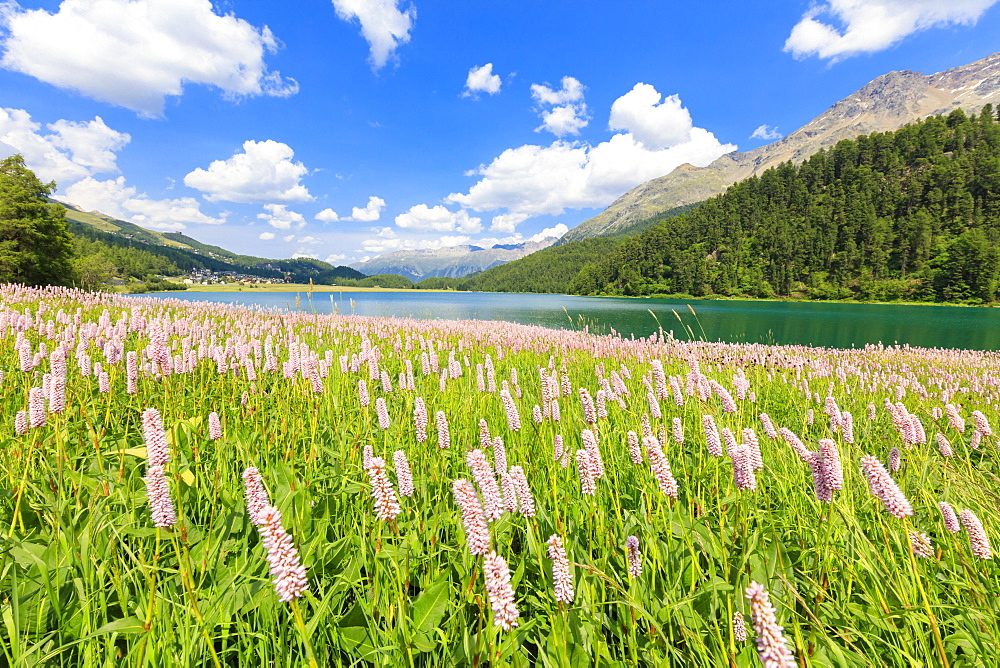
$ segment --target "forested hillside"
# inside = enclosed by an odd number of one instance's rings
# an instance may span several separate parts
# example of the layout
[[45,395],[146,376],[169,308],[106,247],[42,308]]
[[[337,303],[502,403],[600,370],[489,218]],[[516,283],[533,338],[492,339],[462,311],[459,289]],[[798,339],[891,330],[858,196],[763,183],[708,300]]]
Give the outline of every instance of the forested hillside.
[[596,237],[559,246],[552,246],[516,260],[467,277],[459,282],[459,289],[466,290],[504,292],[566,293],[570,289],[573,279],[585,264],[608,253],[619,245],[620,240],[600,237]]
[[988,104],[979,115],[967,116],[960,108],[947,116],[931,117],[899,130],[841,141],[832,149],[819,151],[799,166],[786,163],[737,184],[685,215],[669,220],[622,242],[614,251],[582,268],[571,289],[580,294],[644,295],[655,294],[779,296],[896,300],[988,302],[996,300],[1000,267],[1000,129],[994,109]]

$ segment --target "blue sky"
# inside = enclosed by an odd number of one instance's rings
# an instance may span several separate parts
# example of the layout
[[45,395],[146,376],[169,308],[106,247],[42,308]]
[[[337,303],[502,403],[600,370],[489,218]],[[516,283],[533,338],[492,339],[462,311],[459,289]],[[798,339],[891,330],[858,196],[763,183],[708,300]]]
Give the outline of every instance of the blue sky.
[[0,156],[20,152],[41,177],[57,181],[59,198],[158,230],[176,230],[238,252],[276,258],[303,255],[343,264],[394,250],[471,243],[509,243],[563,232],[602,210],[620,194],[685,162],[702,165],[731,150],[749,150],[797,128],[872,79],[891,70],[942,71],[1000,51],[999,0],[876,0],[685,2],[622,0],[615,2],[560,1],[304,0],[293,2],[178,0],[0,0]]

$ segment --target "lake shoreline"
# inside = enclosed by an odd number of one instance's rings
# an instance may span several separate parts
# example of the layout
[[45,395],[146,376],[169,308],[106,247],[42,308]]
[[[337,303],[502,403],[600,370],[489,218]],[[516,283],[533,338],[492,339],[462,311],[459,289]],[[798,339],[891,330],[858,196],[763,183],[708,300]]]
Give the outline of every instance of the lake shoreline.
[[621,295],[571,295],[560,293],[466,291],[442,289],[388,288],[323,285],[293,284],[274,284],[257,286],[223,285],[201,285],[187,286],[185,292],[198,293],[208,292],[245,293],[299,293],[308,292],[325,294],[354,292],[365,293],[411,293],[415,294],[430,293],[481,294],[501,295],[505,294],[540,295],[609,299],[690,301],[695,302],[724,302],[822,304],[873,305],[890,306],[941,306],[971,308],[1000,308],[1000,301],[987,304],[969,304],[953,302],[893,301],[862,301],[850,299],[836,300],[814,299],[730,297],[716,295],[699,297],[690,296],[654,295],[631,296]]

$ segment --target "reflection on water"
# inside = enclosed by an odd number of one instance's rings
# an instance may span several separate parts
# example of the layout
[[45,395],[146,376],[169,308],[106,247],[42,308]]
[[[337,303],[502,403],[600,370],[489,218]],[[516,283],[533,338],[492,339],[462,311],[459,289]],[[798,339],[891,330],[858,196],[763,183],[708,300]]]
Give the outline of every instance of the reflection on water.
[[557,328],[588,329],[597,333],[618,332],[625,336],[646,337],[662,328],[680,339],[694,338],[715,341],[794,344],[847,348],[871,343],[908,344],[913,346],[993,350],[1000,348],[1000,310],[985,308],[784,302],[639,299],[580,297],[557,295],[449,292],[345,292],[333,293],[265,293],[157,293],[146,296],[247,305],[295,310],[298,295],[298,311],[428,319],[459,319],[500,320]]

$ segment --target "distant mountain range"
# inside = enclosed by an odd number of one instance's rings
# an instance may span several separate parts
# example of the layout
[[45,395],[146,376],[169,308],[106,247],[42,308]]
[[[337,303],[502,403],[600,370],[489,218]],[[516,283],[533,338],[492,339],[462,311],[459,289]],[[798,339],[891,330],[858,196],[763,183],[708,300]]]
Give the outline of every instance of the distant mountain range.
[[728,153],[704,168],[683,164],[670,173],[642,184],[621,196],[603,212],[568,231],[560,240],[560,244],[596,236],[618,236],[632,226],[661,212],[680,206],[700,202],[725,191],[730,185],[786,161],[799,163],[822,148],[835,145],[838,141],[876,132],[895,130],[924,117],[948,113],[957,108],[976,113],[987,103],[1000,104],[1000,52],[978,61],[928,76],[907,70],[890,72],[875,79],[853,94],[831,106],[827,111],[782,139],[750,151]]
[[558,239],[552,237],[536,242],[526,242],[518,244],[498,244],[488,248],[471,245],[462,245],[430,250],[403,250],[383,254],[364,262],[353,263],[348,266],[370,276],[380,274],[397,274],[416,282],[432,277],[462,277],[513,261],[552,245]]

